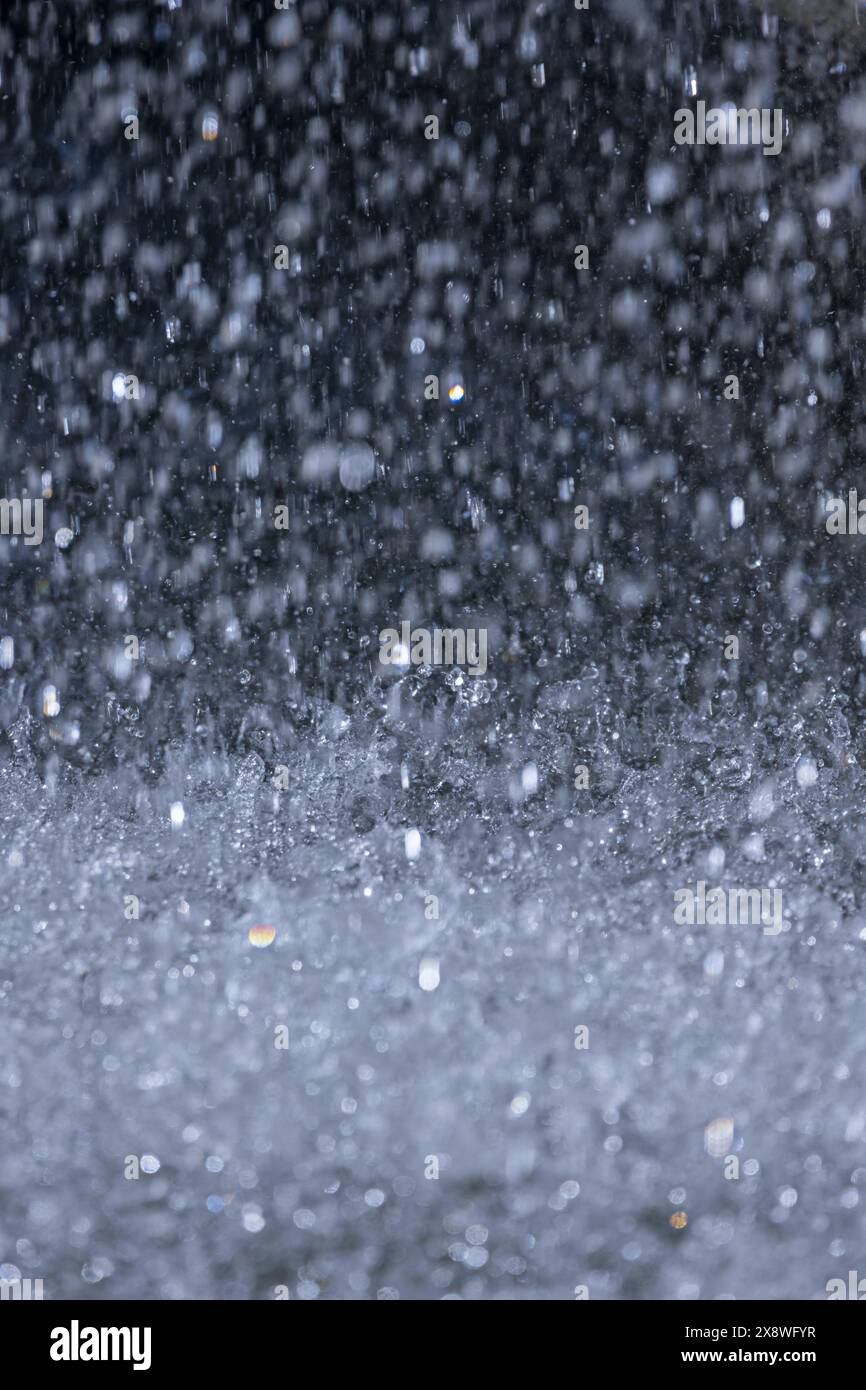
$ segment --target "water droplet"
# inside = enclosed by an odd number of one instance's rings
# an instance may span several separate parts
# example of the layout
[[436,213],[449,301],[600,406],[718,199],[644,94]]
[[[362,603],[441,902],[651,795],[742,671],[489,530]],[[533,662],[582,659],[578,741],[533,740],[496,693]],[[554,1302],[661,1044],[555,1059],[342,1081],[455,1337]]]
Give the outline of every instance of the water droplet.
[[421,960],[419,971],[419,984],[421,989],[428,992],[435,990],[440,985],[440,976],[439,959],[428,957]]
[[257,925],[250,928],[248,934],[248,938],[251,945],[257,948],[263,948],[272,944],[276,937],[276,929],[268,925]]

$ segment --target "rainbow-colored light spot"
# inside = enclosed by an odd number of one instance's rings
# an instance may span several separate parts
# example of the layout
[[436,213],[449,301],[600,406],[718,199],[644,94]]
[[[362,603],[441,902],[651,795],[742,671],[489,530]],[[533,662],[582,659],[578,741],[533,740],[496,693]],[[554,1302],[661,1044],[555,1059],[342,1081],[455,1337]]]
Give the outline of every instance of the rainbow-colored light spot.
[[251,945],[258,948],[263,948],[272,944],[276,937],[276,929],[268,925],[257,925],[249,928],[248,938]]

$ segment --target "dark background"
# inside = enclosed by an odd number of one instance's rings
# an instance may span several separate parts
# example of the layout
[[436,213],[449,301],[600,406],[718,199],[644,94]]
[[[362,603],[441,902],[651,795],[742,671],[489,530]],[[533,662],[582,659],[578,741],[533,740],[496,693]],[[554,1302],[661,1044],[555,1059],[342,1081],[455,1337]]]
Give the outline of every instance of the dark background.
[[[50,532],[73,521],[78,537],[70,551],[0,546],[5,617],[35,687],[50,678],[100,722],[112,683],[103,650],[127,631],[149,638],[150,672],[175,684],[162,717],[189,732],[198,678],[245,666],[265,703],[286,692],[300,711],[310,691],[351,700],[371,673],[361,642],[402,612],[421,620],[470,624],[479,612],[496,625],[496,646],[520,651],[519,699],[533,701],[542,676],[601,660],[618,685],[681,686],[686,699],[719,698],[735,675],[720,656],[722,632],[741,634],[740,680],[789,679],[795,649],[834,666],[846,698],[862,696],[856,638],[863,567],[855,544],[826,545],[820,497],[857,484],[864,326],[862,130],[837,119],[847,94],[862,102],[862,63],[749,4],[597,4],[586,14],[563,4],[333,6],[307,0],[290,13],[206,1],[182,6],[7,5],[2,26],[2,441],[6,487],[40,492],[40,473],[51,470]],[[781,157],[672,146],[673,114],[697,65],[703,99],[782,105],[790,127]],[[303,480],[300,463],[310,444],[359,437],[376,449],[377,478],[361,492]],[[118,406],[105,398],[104,373],[136,372],[143,400]],[[168,633],[194,633],[197,668],[178,686]],[[674,171],[675,194],[648,209],[648,175],[665,163]],[[821,184],[842,177],[851,192],[833,201],[831,229],[817,225]],[[432,525],[451,532],[452,557],[426,560],[422,542]],[[432,271],[418,256],[425,243],[448,242],[451,268]],[[182,289],[182,268],[198,262],[207,302]],[[301,256],[297,275],[272,269],[276,243]],[[119,616],[105,596],[116,577],[128,583],[129,608]],[[744,497],[748,526],[734,533],[727,518],[732,497]],[[448,373],[457,371],[467,390],[461,406],[446,401]],[[120,112],[137,108],[141,139],[125,141]],[[571,527],[577,500],[592,508],[589,536]],[[291,531],[272,530],[273,504],[289,503]],[[423,376],[442,377],[442,400],[423,401]],[[219,139],[201,140],[205,111],[219,113]],[[573,269],[574,244],[590,246],[591,271]],[[424,114],[440,116],[440,141],[423,140]],[[727,373],[740,376],[740,402],[721,398]],[[121,540],[128,519],[139,522],[132,558]],[[243,449],[260,451],[258,477],[246,476]],[[592,583],[587,566],[604,557],[605,581]],[[252,276],[261,288],[257,302],[241,304]],[[223,640],[231,616],[239,623],[240,643]],[[694,653],[687,672],[676,661],[684,642]],[[286,671],[286,637],[298,669]],[[235,338],[225,325],[241,309]]]

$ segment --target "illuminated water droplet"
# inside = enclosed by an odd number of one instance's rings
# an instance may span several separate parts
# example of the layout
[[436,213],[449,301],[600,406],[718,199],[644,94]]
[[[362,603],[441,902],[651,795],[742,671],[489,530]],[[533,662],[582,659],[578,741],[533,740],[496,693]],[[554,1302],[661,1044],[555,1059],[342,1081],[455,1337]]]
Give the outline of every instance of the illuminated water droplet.
[[463,385],[458,383],[450,388],[448,394],[449,399],[453,402],[458,402],[464,400],[465,392]]
[[706,1152],[713,1157],[724,1157],[730,1153],[734,1139],[734,1118],[726,1116],[714,1118],[705,1128],[704,1139]]
[[688,1220],[687,1214],[683,1211],[677,1211],[670,1216],[670,1225],[677,1230],[682,1230],[687,1226]]
[[174,828],[179,828],[184,824],[185,818],[185,811],[182,803],[176,802],[171,805],[170,812],[170,817],[171,823]]
[[56,688],[52,685],[44,686],[42,704],[44,717],[55,718],[60,712],[60,703],[57,694]]
[[76,746],[80,740],[80,726],[78,722],[73,720],[67,720],[52,726],[49,730],[49,737],[55,742],[59,742],[69,746]]
[[796,779],[799,786],[804,787],[811,787],[817,782],[818,774],[817,766],[814,760],[807,757],[800,759],[796,769]]
[[248,938],[251,945],[258,948],[263,948],[272,944],[276,937],[276,929],[268,925],[257,925],[249,928]]
[[203,117],[201,130],[202,138],[207,142],[215,141],[218,137],[219,133],[219,120],[218,115],[214,112],[207,112]]
[[438,958],[428,958],[421,959],[419,970],[419,984],[421,989],[428,992],[435,990],[440,985],[440,971]]

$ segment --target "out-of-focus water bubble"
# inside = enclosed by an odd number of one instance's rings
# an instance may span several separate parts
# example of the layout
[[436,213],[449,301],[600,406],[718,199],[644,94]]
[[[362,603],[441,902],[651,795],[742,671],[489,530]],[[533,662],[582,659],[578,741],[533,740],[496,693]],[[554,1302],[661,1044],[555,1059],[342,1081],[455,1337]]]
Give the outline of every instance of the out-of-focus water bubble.
[[421,960],[419,968],[419,987],[426,992],[431,992],[439,987],[440,979],[440,966],[437,958],[427,957]]
[[768,819],[773,813],[775,806],[774,786],[771,782],[765,780],[756,790],[750,799],[749,806],[749,813],[752,819],[760,822]]
[[49,731],[49,735],[53,742],[60,743],[71,748],[79,744],[81,737],[81,724],[76,720],[62,719],[53,724]]
[[680,182],[681,175],[677,167],[672,162],[651,164],[647,173],[647,195],[652,203],[663,204],[671,201],[676,195]]
[[799,760],[796,770],[796,776],[797,782],[800,787],[807,788],[814,786],[818,779],[818,768],[813,758],[804,757]]
[[715,845],[710,850],[707,856],[707,864],[708,872],[712,875],[717,875],[721,873],[724,867],[726,857],[724,848],[719,845]]
[[250,928],[248,934],[248,938],[251,945],[258,948],[263,948],[272,944],[276,937],[276,929],[268,925],[258,925]]
[[376,462],[373,450],[367,445],[358,443],[345,446],[340,454],[339,469],[340,482],[348,491],[360,491],[367,487],[375,475]]
[[42,694],[42,709],[43,715],[47,718],[55,718],[60,712],[60,702],[56,688],[52,685],[48,685],[44,687]]
[[705,1126],[704,1139],[705,1148],[708,1154],[713,1157],[723,1157],[730,1153],[734,1139],[734,1121],[732,1117],[726,1116],[714,1119]]

